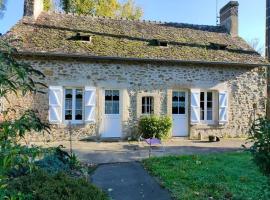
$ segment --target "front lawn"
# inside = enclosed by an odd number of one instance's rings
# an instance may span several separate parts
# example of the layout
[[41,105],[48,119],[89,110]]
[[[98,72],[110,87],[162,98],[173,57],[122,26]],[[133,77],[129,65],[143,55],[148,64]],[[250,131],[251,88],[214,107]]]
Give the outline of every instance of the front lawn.
[[201,200],[216,199],[226,199],[249,200],[270,199],[269,197],[270,191],[267,177],[261,174],[256,165],[252,162],[252,158],[250,154],[246,152],[238,152],[234,153],[228,153],[204,155],[180,156],[173,156],[158,158],[151,158],[143,161],[145,168],[153,175],[159,178],[161,185],[171,191],[172,195],[175,199],[197,199]]

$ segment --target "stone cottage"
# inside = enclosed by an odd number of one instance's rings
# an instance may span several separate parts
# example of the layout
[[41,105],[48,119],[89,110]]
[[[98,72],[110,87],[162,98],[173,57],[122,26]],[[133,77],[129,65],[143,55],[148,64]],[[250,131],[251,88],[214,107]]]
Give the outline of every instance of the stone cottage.
[[3,38],[18,49],[17,59],[27,62],[44,73],[47,77],[43,80],[48,86],[47,94],[41,94],[14,99],[12,105],[18,104],[38,110],[42,118],[52,124],[52,135],[46,136],[51,140],[63,140],[68,138],[68,128],[70,124],[73,137],[79,139],[90,137],[113,138],[124,138],[136,132],[136,127],[139,117],[146,115],[169,115],[173,120],[172,137],[182,136],[192,138],[204,137],[212,135],[237,137],[247,133],[254,118],[265,115],[266,111],[265,101],[267,86],[265,60],[246,43],[243,39],[238,36],[238,2],[232,0],[220,10],[221,26],[196,25],[175,23],[167,23],[152,21],[141,21],[122,19],[115,19],[93,16],[86,16],[43,11],[42,0],[26,0],[24,16]]

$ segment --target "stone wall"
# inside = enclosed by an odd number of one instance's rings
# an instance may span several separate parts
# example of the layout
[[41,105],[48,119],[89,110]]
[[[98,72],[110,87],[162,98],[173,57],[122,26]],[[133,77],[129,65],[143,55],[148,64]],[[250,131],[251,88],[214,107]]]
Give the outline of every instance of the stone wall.
[[[136,128],[137,121],[140,116],[140,102],[137,101],[144,95],[155,97],[155,114],[160,115],[171,115],[171,100],[172,90],[184,89],[188,91],[192,88],[197,88],[217,91],[226,89],[229,93],[229,122],[225,125],[221,126],[216,123],[212,125],[189,125],[190,138],[206,137],[210,134],[225,136],[236,137],[246,135],[249,128],[254,117],[253,107],[255,102],[257,108],[255,112],[255,117],[265,116],[265,103],[266,89],[265,68],[236,67],[202,66],[187,66],[156,64],[147,64],[137,63],[131,64],[123,63],[89,62],[49,60],[37,60],[32,59],[26,61],[41,71],[47,76],[44,81],[47,85],[60,86],[71,86],[76,87],[93,86],[97,88],[96,123],[83,125],[72,126],[71,131],[73,139],[82,139],[92,136],[99,137],[99,131],[101,124],[103,107],[101,92],[105,89],[118,89],[122,91],[123,98],[123,103],[121,108],[122,116],[123,138],[136,132]],[[37,109],[42,119],[47,121],[48,117],[48,94],[38,94],[33,96],[29,95],[23,98],[12,98],[11,105],[20,105],[26,108],[30,108]],[[34,134],[29,135],[27,140],[39,140],[43,141],[64,140],[69,139],[69,128],[65,125],[61,124],[52,126],[50,135],[44,134],[43,136]]]

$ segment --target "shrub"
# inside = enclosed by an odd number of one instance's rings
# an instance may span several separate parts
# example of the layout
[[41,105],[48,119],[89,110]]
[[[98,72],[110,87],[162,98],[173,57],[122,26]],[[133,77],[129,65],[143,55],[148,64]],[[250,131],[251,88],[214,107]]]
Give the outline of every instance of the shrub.
[[269,120],[265,118],[261,118],[256,120],[255,120],[250,130],[249,141],[250,141],[254,144],[249,148],[253,155],[254,159],[254,160],[259,167],[264,173],[269,175],[270,173],[270,120]]
[[170,117],[166,116],[159,117],[157,116],[144,116],[139,120],[139,124],[138,129],[139,127],[139,132],[142,136],[144,138],[153,138],[153,137],[161,139],[167,138],[169,136],[169,132],[172,126],[172,121]]
[[31,200],[31,199],[54,200],[89,200],[106,200],[107,196],[100,190],[94,186],[84,179],[78,179],[69,177],[63,173],[59,173],[52,175],[44,171],[39,170],[29,175],[19,177],[14,179],[10,181],[7,187],[8,193],[7,197],[15,193],[15,194],[19,194],[23,195],[25,199]]

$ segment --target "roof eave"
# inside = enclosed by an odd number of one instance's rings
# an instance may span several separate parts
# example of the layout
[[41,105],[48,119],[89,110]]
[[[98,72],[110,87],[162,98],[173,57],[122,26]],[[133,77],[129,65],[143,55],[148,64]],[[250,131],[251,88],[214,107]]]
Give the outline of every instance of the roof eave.
[[132,62],[142,62],[147,63],[151,62],[162,63],[181,64],[186,65],[208,65],[215,66],[213,65],[230,66],[239,66],[254,67],[258,67],[265,66],[270,67],[270,63],[243,63],[235,62],[215,61],[193,60],[186,60],[168,59],[148,58],[144,58],[122,57],[100,56],[96,56],[81,54],[60,53],[52,52],[17,52],[16,55],[20,57],[48,57],[56,59],[62,58],[67,59],[77,59],[85,61],[91,61],[89,60],[98,61],[111,61]]

